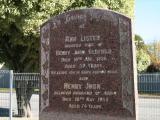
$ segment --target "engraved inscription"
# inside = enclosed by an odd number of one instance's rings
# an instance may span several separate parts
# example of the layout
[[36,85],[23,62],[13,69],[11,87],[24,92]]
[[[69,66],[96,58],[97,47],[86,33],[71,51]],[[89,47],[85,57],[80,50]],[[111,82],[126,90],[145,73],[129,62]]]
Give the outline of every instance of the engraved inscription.
[[65,25],[66,24],[70,22],[72,22],[75,21],[73,22],[80,21],[84,21],[85,23],[86,19],[86,15],[82,14],[74,15],[68,15],[70,14],[66,15],[65,21]]
[[[54,61],[56,61],[61,64],[61,70],[56,69],[51,69],[51,75],[54,75],[55,77],[63,75],[68,76],[65,80],[62,87],[63,89],[59,90],[55,90],[54,95],[58,96],[61,98],[62,102],[67,102],[68,104],[68,108],[71,109],[91,109],[96,110],[101,109],[105,109],[105,106],[101,105],[101,103],[109,104],[112,95],[113,98],[114,97],[118,95],[118,91],[114,90],[109,90],[108,92],[109,87],[104,87],[104,85],[102,82],[104,78],[102,79],[98,79],[92,78],[93,75],[96,76],[102,75],[103,77],[107,75],[114,75],[118,74],[118,70],[119,69],[115,68],[114,69],[109,66],[113,61],[112,59],[117,57],[113,55],[114,50],[113,48],[109,46],[105,48],[103,47],[105,43],[104,43],[102,38],[101,35],[97,34],[91,35],[85,35],[79,34],[81,35],[65,35],[63,38],[64,43],[61,50],[60,48],[54,50],[56,58],[54,58]],[[78,77],[74,77],[74,79],[71,77],[76,75],[80,76]],[[84,104],[81,103],[86,103]]]

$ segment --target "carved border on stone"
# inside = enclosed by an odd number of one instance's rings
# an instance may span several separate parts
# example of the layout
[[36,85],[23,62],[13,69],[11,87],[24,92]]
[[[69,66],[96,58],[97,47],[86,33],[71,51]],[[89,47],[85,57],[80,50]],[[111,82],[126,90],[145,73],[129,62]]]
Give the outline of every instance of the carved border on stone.
[[124,20],[126,19],[120,17],[119,20],[119,30],[120,36],[119,34],[120,38],[120,49],[121,65],[121,72],[122,88],[122,95],[123,107],[129,111],[130,111],[130,112],[134,117],[134,104],[132,98],[133,94],[134,94],[133,90],[132,86],[133,88],[133,83],[132,79],[133,81],[132,70],[132,58],[130,58],[131,56],[131,40],[130,42],[131,35],[129,31],[130,31],[130,24],[128,20]]
[[49,23],[45,25],[41,28],[41,111],[42,111],[47,107],[49,106],[49,60],[50,48],[49,44],[50,40],[50,25]]

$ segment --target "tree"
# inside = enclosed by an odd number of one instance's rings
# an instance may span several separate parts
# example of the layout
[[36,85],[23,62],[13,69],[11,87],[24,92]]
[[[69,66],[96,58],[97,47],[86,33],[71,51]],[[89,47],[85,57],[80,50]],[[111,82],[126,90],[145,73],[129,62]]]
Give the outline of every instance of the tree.
[[159,63],[160,61],[160,41],[156,41],[156,39],[154,42],[147,45],[148,51],[151,57],[152,63]]
[[146,72],[149,73],[151,73],[160,72],[160,63],[154,63],[150,64],[147,68]]
[[135,38],[136,50],[136,54],[137,66],[137,70],[138,72],[142,72],[145,71],[150,64],[151,60],[150,62],[150,57],[147,50],[147,47],[144,42],[142,38],[140,37],[142,36],[136,35],[135,34]]
[[149,66],[151,62],[150,61],[150,56],[146,53],[147,52],[142,49],[139,50],[135,52],[137,52],[136,58],[137,56],[136,60],[137,58],[137,68],[138,72],[142,72],[146,71],[147,67]]
[[155,40],[154,42],[147,45],[149,55],[150,55],[151,60],[151,64],[149,67],[148,65],[147,72],[151,73],[156,72],[160,72],[160,42]]
[[[5,62],[5,65],[10,69],[12,69],[17,72],[39,72],[39,41],[40,39],[39,26],[51,17],[60,14],[60,13],[74,9],[81,8],[86,8],[95,7],[106,8],[117,11],[131,17],[133,17],[134,5],[134,0],[79,0],[1,0],[0,3],[0,26],[1,24],[0,31],[0,62]],[[26,108],[28,112],[23,114],[29,116],[30,110],[25,107],[30,105],[25,105],[26,106],[23,106],[25,112]],[[25,98],[22,102],[30,104],[26,101],[30,99],[25,96]],[[23,86],[27,83],[24,82],[19,85]],[[18,90],[17,88],[17,93],[19,97],[21,97]],[[25,91],[29,91],[28,89]],[[31,93],[33,92],[28,92]]]
[[32,10],[33,8],[28,6],[31,5],[23,2],[25,1],[17,0],[2,0],[0,3],[0,21],[1,25],[0,32],[0,47],[1,51],[0,54],[0,58],[1,62],[5,62],[5,64],[8,68],[18,72],[29,72],[36,71],[39,65],[38,66],[37,61],[39,61],[37,56],[39,44],[37,44],[39,40],[39,38],[38,34],[35,34],[35,31],[29,32],[27,27],[25,27],[26,23],[25,22],[29,16],[29,14],[32,13],[28,11],[34,11]]

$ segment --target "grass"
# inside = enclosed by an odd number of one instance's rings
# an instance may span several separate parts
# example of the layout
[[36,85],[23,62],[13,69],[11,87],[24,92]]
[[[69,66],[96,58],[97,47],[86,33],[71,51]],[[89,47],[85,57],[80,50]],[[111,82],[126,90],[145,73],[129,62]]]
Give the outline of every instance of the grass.
[[[10,88],[0,88],[0,92],[2,93],[6,93],[10,92]],[[34,89],[34,93],[37,94],[39,93],[39,89]],[[12,92],[16,92],[16,91],[13,87]]]
[[[0,88],[0,92],[2,93],[6,92],[4,93],[10,92],[10,88]],[[12,89],[13,92],[15,92],[15,89]]]
[[151,93],[152,92],[148,93],[150,92],[139,92],[139,95],[145,95],[156,96],[160,96],[160,93],[155,93],[157,92]]

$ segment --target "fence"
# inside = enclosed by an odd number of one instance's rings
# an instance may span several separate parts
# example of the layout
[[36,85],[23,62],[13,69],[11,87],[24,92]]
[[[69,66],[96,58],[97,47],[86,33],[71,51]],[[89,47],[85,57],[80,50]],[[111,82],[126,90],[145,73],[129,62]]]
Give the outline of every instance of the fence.
[[0,73],[0,118],[1,116],[4,117],[8,116],[10,119],[11,120],[12,116],[12,94],[13,78],[13,71],[9,70],[11,71],[7,70],[1,70]]
[[143,93],[154,94],[159,94],[160,92],[160,74],[139,74],[138,77],[138,89],[139,93]]
[[[9,89],[12,85],[11,83],[10,85],[10,79],[12,75],[12,71],[0,71],[0,120],[7,120],[9,117],[9,115],[12,116],[11,112],[14,116],[9,119],[18,120],[23,120],[22,117],[32,116],[32,120],[38,120],[39,108],[39,83],[40,77],[39,73],[15,73],[13,74],[13,89]],[[160,89],[160,74],[139,74],[138,77],[138,81],[139,101],[139,120],[159,120],[160,118]],[[11,105],[12,102],[12,107]]]
[[[39,106],[40,105],[36,103],[39,103],[39,95],[38,97],[39,89],[39,82],[40,78],[38,77],[40,77],[38,73],[14,73],[14,82],[16,94],[17,106],[17,113],[18,111],[17,116],[20,117],[27,117],[31,116],[35,118],[36,117],[38,117],[38,114],[36,114],[35,113],[39,111],[39,108],[36,109],[36,110],[33,108],[31,107],[37,104],[37,106]],[[32,112],[34,112],[34,114],[33,114],[31,114],[31,108],[32,109],[33,109]]]
[[138,77],[138,84],[139,100],[139,120],[159,120],[160,118],[160,74],[156,73],[158,74],[139,74]]
[[[39,73],[14,73],[12,76],[12,72],[8,71],[0,71],[0,120],[8,120],[10,117],[10,120],[18,120],[21,118],[25,117],[32,116],[32,120],[38,120],[39,108],[39,77],[40,77]],[[13,76],[13,84],[10,84],[10,77]],[[12,87],[13,87],[13,89],[9,88]]]

